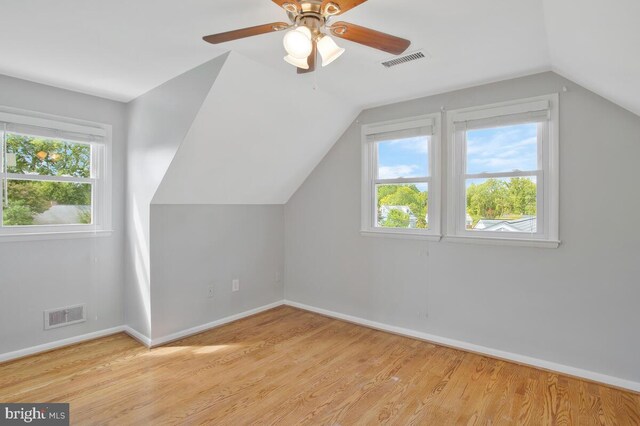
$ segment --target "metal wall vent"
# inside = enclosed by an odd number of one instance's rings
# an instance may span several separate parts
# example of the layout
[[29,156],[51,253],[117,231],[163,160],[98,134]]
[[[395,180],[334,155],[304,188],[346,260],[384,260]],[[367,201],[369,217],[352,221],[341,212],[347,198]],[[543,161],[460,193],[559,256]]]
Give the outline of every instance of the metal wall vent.
[[44,328],[48,329],[60,327],[86,321],[85,308],[85,304],[57,309],[44,311]]
[[426,55],[421,51],[413,53],[400,57],[389,60],[381,63],[384,67],[389,68],[402,64],[413,61],[421,59],[426,58]]

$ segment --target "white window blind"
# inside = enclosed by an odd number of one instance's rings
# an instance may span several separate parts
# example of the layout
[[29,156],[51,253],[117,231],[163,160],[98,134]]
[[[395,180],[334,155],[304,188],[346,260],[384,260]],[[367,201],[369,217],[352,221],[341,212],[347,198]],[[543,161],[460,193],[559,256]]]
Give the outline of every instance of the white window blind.
[[388,131],[367,135],[367,142],[378,142],[396,140],[416,137],[425,136],[429,136],[433,135],[433,126],[424,126],[416,128],[396,130],[392,131]]
[[[104,136],[100,134],[94,134],[84,131],[70,131],[31,125],[0,121],[0,127],[10,133],[14,133],[24,135],[36,136],[54,139],[68,140],[69,141],[91,143],[100,143],[104,141]],[[96,129],[97,131],[102,129]]]
[[490,108],[480,111],[476,111],[458,114],[454,121],[455,131],[463,131],[469,129],[475,129],[488,128],[496,126],[502,126],[536,122],[542,122],[550,120],[550,105],[549,101],[538,101],[515,106]]

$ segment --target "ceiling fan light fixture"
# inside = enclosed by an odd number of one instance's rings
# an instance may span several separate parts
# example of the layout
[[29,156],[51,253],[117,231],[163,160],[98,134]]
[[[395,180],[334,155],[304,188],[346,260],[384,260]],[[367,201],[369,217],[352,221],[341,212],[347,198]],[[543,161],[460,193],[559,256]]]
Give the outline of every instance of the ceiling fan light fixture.
[[288,32],[284,35],[283,43],[288,55],[298,59],[306,59],[311,54],[313,47],[311,37],[311,32],[306,26],[300,26],[295,29]]
[[294,56],[288,55],[284,57],[284,60],[288,63],[298,68],[307,69],[309,69],[308,59],[306,58],[302,59],[293,57]]
[[340,48],[331,37],[325,35],[319,40],[317,44],[318,50],[322,58],[322,66],[324,67],[328,65],[334,61],[339,57],[345,52],[345,48]]
[[208,35],[202,38],[206,43],[217,44],[224,43],[279,31],[283,31],[283,43],[286,53],[285,61],[297,67],[297,74],[304,74],[318,70],[319,54],[321,55],[321,66],[326,67],[342,55],[346,50],[337,45],[332,37],[342,39],[398,56],[405,52],[412,43],[408,40],[344,21],[333,22],[332,18],[342,14],[368,1],[366,0],[270,0],[275,4],[282,8],[288,18],[288,22],[275,22]]

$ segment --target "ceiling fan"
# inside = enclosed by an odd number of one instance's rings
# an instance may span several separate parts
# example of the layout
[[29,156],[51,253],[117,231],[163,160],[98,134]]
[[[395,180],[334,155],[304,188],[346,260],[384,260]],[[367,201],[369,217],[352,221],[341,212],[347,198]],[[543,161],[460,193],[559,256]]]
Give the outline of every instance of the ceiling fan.
[[276,22],[202,37],[206,42],[217,44],[239,39],[278,31],[291,30],[286,33],[283,41],[287,55],[283,60],[297,67],[298,74],[315,71],[318,52],[322,59],[322,66],[327,66],[344,53],[345,49],[338,47],[335,42],[326,32],[330,32],[333,36],[354,42],[396,55],[403,53],[412,43],[408,40],[342,21],[330,23],[331,19],[367,1],[368,0],[271,0],[285,10],[291,23]]

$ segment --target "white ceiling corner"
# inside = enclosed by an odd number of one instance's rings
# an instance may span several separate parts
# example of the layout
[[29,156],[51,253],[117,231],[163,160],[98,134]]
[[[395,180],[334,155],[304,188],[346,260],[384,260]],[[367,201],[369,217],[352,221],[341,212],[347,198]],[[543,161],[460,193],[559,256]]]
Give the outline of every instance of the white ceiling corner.
[[597,0],[544,0],[545,21],[552,67],[554,71],[625,108],[640,116],[640,18],[640,3],[636,0],[618,0],[605,2]]

